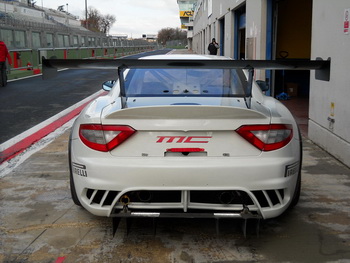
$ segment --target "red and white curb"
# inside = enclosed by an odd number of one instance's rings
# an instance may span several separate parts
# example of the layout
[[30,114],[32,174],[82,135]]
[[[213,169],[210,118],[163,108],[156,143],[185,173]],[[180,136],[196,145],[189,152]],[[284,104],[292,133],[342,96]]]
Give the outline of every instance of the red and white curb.
[[[106,91],[101,90],[72,106],[41,123],[7,141],[0,145],[0,178],[8,173],[31,155],[45,146],[71,127],[72,121],[82,110],[90,102],[100,96],[106,94]],[[35,147],[34,144],[51,134],[49,140],[45,140],[46,143],[41,143],[41,145],[46,144],[42,147]],[[33,147],[29,154],[28,155],[28,150]],[[16,158],[16,161],[10,161]]]

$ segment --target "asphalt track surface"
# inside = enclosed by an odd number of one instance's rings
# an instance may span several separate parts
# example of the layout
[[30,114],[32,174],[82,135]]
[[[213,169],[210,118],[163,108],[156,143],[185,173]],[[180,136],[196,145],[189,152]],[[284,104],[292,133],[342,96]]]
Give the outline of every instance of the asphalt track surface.
[[40,77],[29,78],[10,83],[4,88],[0,88],[0,116],[1,122],[0,139],[0,143],[2,143],[55,115],[70,106],[75,104],[101,89],[101,84],[106,80],[114,79],[117,71],[111,70],[67,70],[59,72],[58,76],[50,80],[44,80]]
[[[42,76],[37,76],[9,82],[7,86],[0,88],[0,144],[5,142],[38,124],[44,121],[97,92],[101,90],[103,81],[115,79],[117,74],[116,70],[106,70],[77,69],[73,70],[66,70],[58,72],[58,76],[49,80],[42,80]],[[155,51],[143,53],[126,57],[129,58],[137,58],[148,55],[161,54],[169,53],[170,49],[164,49]]]

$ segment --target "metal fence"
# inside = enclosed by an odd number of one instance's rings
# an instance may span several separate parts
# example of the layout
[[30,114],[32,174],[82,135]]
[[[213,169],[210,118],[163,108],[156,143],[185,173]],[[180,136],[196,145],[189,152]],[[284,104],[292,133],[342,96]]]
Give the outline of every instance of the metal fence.
[[42,57],[48,58],[69,59],[99,58],[117,58],[138,53],[159,49],[158,45],[154,43],[150,43],[149,45],[136,45],[130,46],[108,47],[100,47],[58,48],[25,49],[13,49],[9,50],[12,61],[12,65],[8,69],[9,71],[26,70],[32,70],[41,69]]

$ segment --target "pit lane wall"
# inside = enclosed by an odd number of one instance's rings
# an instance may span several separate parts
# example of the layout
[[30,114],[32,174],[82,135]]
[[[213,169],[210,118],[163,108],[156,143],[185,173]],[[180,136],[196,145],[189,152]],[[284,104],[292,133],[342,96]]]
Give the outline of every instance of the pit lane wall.
[[350,64],[350,39],[349,24],[350,2],[347,0],[313,0],[312,28],[312,50],[311,55],[313,60],[317,57],[331,57],[331,68],[330,81],[320,81],[315,79],[314,74],[316,73],[311,73],[310,92],[309,119],[309,138],[350,167],[350,105],[349,101],[350,95],[350,76],[349,72]]
[[118,58],[126,56],[159,49],[161,47],[154,43],[148,43],[150,44],[138,45],[133,45],[109,47],[77,47],[55,48],[24,49],[9,49],[9,52],[12,59],[12,65],[7,65],[8,80],[24,77],[31,75],[40,74],[41,72],[42,57],[63,59],[108,58]]

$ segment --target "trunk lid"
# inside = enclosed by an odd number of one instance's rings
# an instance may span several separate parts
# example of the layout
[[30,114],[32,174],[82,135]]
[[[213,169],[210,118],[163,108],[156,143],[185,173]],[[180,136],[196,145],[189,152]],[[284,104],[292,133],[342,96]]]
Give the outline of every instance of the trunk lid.
[[269,111],[260,105],[256,104],[260,111],[238,107],[203,105],[169,105],[128,108],[116,111],[105,109],[102,119],[102,125],[128,125],[135,129],[137,132],[121,145],[111,151],[111,155],[122,157],[139,157],[143,156],[154,157],[193,157],[197,156],[216,157],[233,157],[257,155],[262,153],[234,131],[242,125],[253,124],[269,124],[270,120]]

